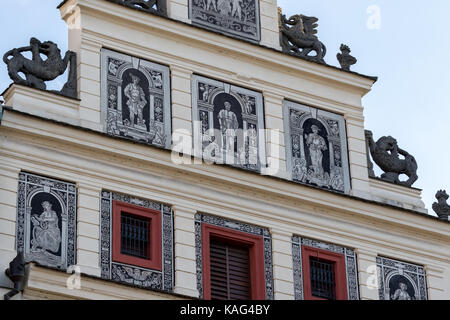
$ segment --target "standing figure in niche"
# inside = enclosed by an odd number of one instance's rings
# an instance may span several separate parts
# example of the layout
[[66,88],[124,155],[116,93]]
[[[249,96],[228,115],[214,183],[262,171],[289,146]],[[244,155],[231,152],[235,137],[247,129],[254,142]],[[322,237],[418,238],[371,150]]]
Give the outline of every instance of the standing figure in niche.
[[323,157],[323,151],[327,150],[325,139],[318,134],[320,130],[316,125],[312,125],[311,128],[312,132],[308,135],[305,134],[306,144],[309,148],[310,155],[311,161],[311,167],[315,176],[319,177],[323,177],[324,172],[322,163]]
[[394,295],[392,295],[392,300],[412,300],[408,292],[407,291],[407,285],[404,283],[399,283],[399,287],[401,287],[395,291]]
[[234,142],[236,135],[236,131],[239,127],[237,118],[235,114],[231,109],[231,102],[225,102],[224,105],[225,109],[223,109],[219,112],[218,116],[220,128],[222,135],[222,142],[223,140],[222,148],[225,147],[226,151],[233,151],[234,147]]
[[130,113],[129,114],[129,119],[132,126],[134,126],[135,122],[135,117],[138,116],[137,124],[141,126],[145,125],[143,117],[143,109],[147,103],[143,89],[139,86],[140,78],[134,75],[135,74],[130,74],[132,79],[132,83],[128,84],[125,88],[124,93],[127,98],[128,98],[127,105],[129,108]]
[[231,1],[229,0],[218,0],[217,4],[217,8],[220,13],[224,15],[230,16],[231,14],[231,9],[232,11],[231,5]]
[[60,230],[58,226],[58,217],[55,211],[52,210],[52,206],[50,202],[45,201],[41,204],[44,210],[40,216],[36,215],[32,216],[31,220],[34,226],[33,232],[33,238],[31,242],[32,246],[31,251],[38,251],[39,249],[43,250],[47,250],[56,253],[58,252],[61,241],[61,237]]

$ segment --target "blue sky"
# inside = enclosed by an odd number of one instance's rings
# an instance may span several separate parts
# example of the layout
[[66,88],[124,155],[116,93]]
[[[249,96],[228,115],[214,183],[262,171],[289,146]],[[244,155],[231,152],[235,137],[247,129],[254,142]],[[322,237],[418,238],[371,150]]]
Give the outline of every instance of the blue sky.
[[[450,119],[450,60],[448,56],[450,49],[450,37],[446,33],[450,28],[450,1],[436,0],[427,2],[414,0],[347,0],[343,1],[329,0],[278,0],[278,4],[287,16],[298,13],[319,17],[318,37],[327,46],[328,52],[325,59],[328,64],[339,65],[336,58],[341,42],[349,45],[359,62],[351,69],[360,73],[380,77],[373,89],[363,100],[366,129],[372,130],[376,139],[385,135],[391,135],[397,139],[400,147],[415,156],[419,167],[418,171],[419,179],[413,186],[423,189],[423,200],[432,215],[431,205],[435,200],[434,196],[437,190],[442,188],[450,191],[450,166],[447,162],[450,157],[450,132],[446,125]],[[2,2],[2,21],[0,51],[1,55],[10,49],[28,45],[30,38],[34,36],[43,41],[50,40],[56,42],[64,53],[67,49],[67,27],[56,8],[60,0],[16,0]],[[0,92],[6,89],[11,82],[7,74],[5,64],[0,62]],[[380,11],[379,28],[368,28],[368,20],[373,17],[374,11],[368,12],[368,8],[374,8]],[[65,79],[58,79],[50,88],[61,88]]]

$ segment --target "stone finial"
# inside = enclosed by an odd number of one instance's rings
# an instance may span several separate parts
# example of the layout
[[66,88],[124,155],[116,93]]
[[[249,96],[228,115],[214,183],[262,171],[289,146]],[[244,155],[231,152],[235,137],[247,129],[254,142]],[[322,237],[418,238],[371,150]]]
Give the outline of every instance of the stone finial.
[[449,196],[446,192],[445,190],[439,190],[436,194],[435,196],[438,201],[438,202],[433,203],[432,206],[433,209],[439,217],[440,219],[448,221],[450,216],[450,207],[447,203]]
[[[46,90],[46,86],[45,81],[50,81],[55,79],[64,73],[70,64],[68,80],[61,91],[55,92],[70,97],[77,98],[77,70],[76,53],[71,51],[67,51],[64,58],[61,57],[61,53],[57,45],[51,41],[47,41],[42,43],[36,38],[31,38],[30,42],[30,46],[20,48],[16,48],[9,51],[4,55],[3,60],[7,66],[10,78],[17,84],[28,86],[38,89]],[[32,60],[28,59],[20,53],[30,51],[32,54]],[[47,56],[46,60],[41,59],[41,54]],[[18,74],[23,73],[25,80]]]
[[[380,178],[385,181],[409,187],[411,187],[418,178],[417,173],[417,163],[414,157],[404,150],[399,147],[396,140],[390,136],[381,137],[376,143],[373,139],[373,135],[371,131],[365,130],[366,142],[373,160],[384,172]],[[402,174],[407,175],[409,179],[406,181],[400,181],[398,177]],[[403,155],[404,159],[400,159],[399,155]]]
[[357,60],[356,58],[350,55],[351,50],[350,49],[347,45],[341,44],[340,48],[341,52],[337,54],[337,58],[343,70],[350,71],[350,67],[355,64],[356,64]]
[[[324,57],[326,54],[326,48],[324,44],[318,40],[317,33],[318,19],[314,17],[310,17],[299,14],[292,16],[288,19],[280,11],[280,18],[281,44],[283,52],[314,61],[325,64]],[[308,56],[313,50],[317,54],[314,56]]]

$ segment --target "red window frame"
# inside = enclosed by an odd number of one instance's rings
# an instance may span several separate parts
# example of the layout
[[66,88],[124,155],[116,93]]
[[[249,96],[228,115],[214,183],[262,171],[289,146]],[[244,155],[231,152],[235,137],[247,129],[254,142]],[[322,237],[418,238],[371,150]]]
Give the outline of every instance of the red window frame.
[[330,262],[334,263],[335,283],[335,288],[336,300],[348,300],[347,285],[346,271],[345,260],[345,256],[341,254],[307,246],[302,246],[302,260],[303,268],[304,290],[305,295],[304,296],[304,300],[327,300],[319,297],[312,296],[311,282],[310,275],[310,257],[314,257]]
[[[113,201],[112,238],[112,259],[114,262],[118,262],[153,270],[162,271],[162,237],[161,226],[162,220],[160,211],[150,209],[127,203],[117,201]],[[131,256],[121,253],[121,213],[124,212],[136,216],[146,218],[150,220],[150,259],[145,259]]]
[[245,246],[249,248],[251,300],[265,300],[266,298],[264,259],[264,243],[262,237],[207,224],[202,224],[202,244],[203,266],[203,277],[204,299],[209,300],[211,299],[211,283],[210,260],[210,242],[211,238],[220,240],[220,241],[236,245]]

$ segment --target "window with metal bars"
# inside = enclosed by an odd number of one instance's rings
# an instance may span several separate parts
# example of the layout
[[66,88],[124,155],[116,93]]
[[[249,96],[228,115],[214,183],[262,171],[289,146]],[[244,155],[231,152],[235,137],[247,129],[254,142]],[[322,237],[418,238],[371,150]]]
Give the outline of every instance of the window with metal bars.
[[306,246],[302,246],[302,260],[303,272],[304,294],[304,299],[309,300],[348,300],[345,255],[330,251]]
[[127,255],[145,259],[150,259],[150,219],[136,216],[123,212],[122,211],[121,218],[121,253]]
[[162,232],[161,228],[162,222],[162,213],[159,211],[123,202],[113,201],[112,234],[112,261],[154,270],[162,271]]
[[216,300],[246,300],[251,299],[251,294],[249,248],[241,246],[228,244],[217,240],[211,240],[210,245],[210,259],[211,291],[211,299]]
[[334,263],[314,257],[310,257],[310,270],[311,292],[313,296],[329,300],[336,300],[335,285],[335,278]]

